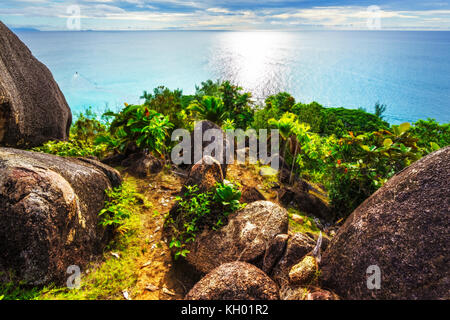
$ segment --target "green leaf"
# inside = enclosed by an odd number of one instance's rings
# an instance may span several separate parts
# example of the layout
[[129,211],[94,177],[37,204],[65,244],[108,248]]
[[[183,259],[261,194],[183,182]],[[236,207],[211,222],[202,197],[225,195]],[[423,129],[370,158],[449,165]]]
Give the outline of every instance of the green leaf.
[[433,142],[430,142],[431,149],[434,151],[439,150],[440,148],[440,147],[437,143]]
[[389,139],[385,139],[383,142],[383,146],[386,148],[389,148],[393,143],[393,141],[392,140],[388,138]]
[[399,125],[399,134],[402,134],[410,129],[411,126],[410,123],[406,122]]
[[372,150],[368,147],[370,146],[365,145],[361,145],[361,148],[366,151],[371,152]]

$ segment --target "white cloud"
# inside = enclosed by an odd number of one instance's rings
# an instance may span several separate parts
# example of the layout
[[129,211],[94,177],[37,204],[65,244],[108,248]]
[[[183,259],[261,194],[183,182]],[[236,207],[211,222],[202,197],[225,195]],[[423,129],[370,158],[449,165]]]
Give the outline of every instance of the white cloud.
[[205,11],[216,13],[225,13],[227,14],[231,12],[227,9],[221,8],[210,8]]
[[[143,0],[122,0],[121,3],[126,2],[134,6],[133,10],[125,10],[117,5],[117,0],[77,0],[80,6],[82,19],[89,19],[89,29],[115,29],[119,27],[113,20],[120,21],[120,27],[131,28],[163,29],[167,28],[194,29],[222,28],[231,29],[290,29],[308,26],[336,29],[348,28],[353,29],[367,29],[367,19],[372,17],[373,13],[369,12],[366,7],[356,6],[342,6],[320,7],[284,11],[280,9],[234,10],[214,6],[205,8],[202,2],[189,2],[178,0],[160,0],[167,4],[189,6],[192,10],[179,12],[157,11],[155,2]],[[389,29],[441,29],[450,30],[450,11],[442,8],[436,10],[408,11],[395,11],[384,8],[377,13],[382,23],[382,28]],[[48,21],[49,29],[60,29],[65,27],[64,21],[54,21],[54,18],[64,19],[68,17],[66,10],[69,4],[57,3],[46,0],[22,0],[30,3],[20,8],[0,8],[0,15],[4,17],[21,15],[25,24],[31,18],[37,18]]]
[[270,16],[279,23],[284,21],[291,24],[316,24],[328,27],[340,27],[344,26],[356,28],[364,28],[368,19],[376,17],[381,19],[382,25],[386,28],[399,28],[403,27],[410,28],[415,26],[420,27],[425,27],[426,16],[432,16],[440,19],[439,21],[444,22],[441,28],[450,29],[450,10],[405,11],[394,11],[381,9],[374,12],[365,7],[348,7],[316,7],[308,9],[303,9],[292,12],[277,14]]

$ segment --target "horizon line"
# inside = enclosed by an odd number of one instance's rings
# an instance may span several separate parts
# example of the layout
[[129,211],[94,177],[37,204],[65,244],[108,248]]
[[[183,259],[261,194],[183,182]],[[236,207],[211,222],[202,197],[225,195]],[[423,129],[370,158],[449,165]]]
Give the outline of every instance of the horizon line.
[[172,28],[166,29],[87,29],[75,30],[63,29],[45,30],[29,27],[10,27],[10,29],[14,31],[45,32],[159,32],[163,31],[178,32],[294,32],[317,31],[354,31],[359,32],[363,31],[370,32],[389,31],[410,32],[414,31],[421,32],[449,32],[450,29],[429,29],[413,28],[397,29],[393,28],[377,29],[325,29],[321,28],[313,29],[170,29]]

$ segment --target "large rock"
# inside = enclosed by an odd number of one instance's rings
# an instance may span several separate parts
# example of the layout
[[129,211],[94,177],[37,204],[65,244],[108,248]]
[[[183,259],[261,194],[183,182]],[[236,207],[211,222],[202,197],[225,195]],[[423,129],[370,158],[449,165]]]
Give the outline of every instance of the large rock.
[[39,145],[49,140],[64,140],[68,138],[72,117],[70,109],[63,95],[48,68],[37,60],[19,38],[0,22],[0,146],[27,148]]
[[153,174],[159,173],[163,168],[163,162],[152,155],[142,152],[132,154],[120,163],[123,167],[127,167],[127,172],[137,177],[144,178]]
[[280,202],[285,206],[292,205],[299,210],[319,218],[325,221],[330,222],[334,220],[334,215],[327,203],[326,203],[317,196],[310,192],[309,193],[310,188],[309,184],[303,181],[295,182],[293,186],[283,187],[278,191],[278,198]]
[[182,191],[182,195],[186,190],[185,186],[190,186],[197,185],[202,193],[211,190],[218,183],[223,182],[224,178],[221,168],[220,163],[215,159],[209,156],[204,156],[203,158],[191,167],[188,177],[185,182]]
[[[221,166],[222,172],[224,179],[226,176],[226,172],[227,168],[226,157],[227,152],[229,152],[230,144],[226,138],[225,132],[217,125],[213,122],[206,120],[196,122],[194,131],[191,135],[191,158],[193,166],[199,160],[194,158],[194,153],[196,144],[198,143],[197,147],[202,153],[203,158],[203,153],[207,147],[211,145],[215,142],[215,138],[209,141],[202,141],[206,131],[211,130],[219,130],[222,134],[223,138],[219,145],[221,145],[223,149],[222,157],[220,157],[218,153],[217,155],[213,152],[212,156],[219,162]],[[201,141],[195,139],[195,133],[201,134],[200,137]]]
[[258,201],[252,203],[235,213],[229,216],[229,220],[228,224],[217,231],[206,229],[196,237],[195,242],[187,246],[191,253],[187,254],[186,261],[194,270],[201,274],[205,274],[222,264],[238,260],[248,262],[262,268],[264,255],[266,251],[270,246],[274,238],[279,234],[283,234],[287,233],[288,227],[288,215],[285,209],[271,202],[265,201]]
[[262,269],[265,273],[269,274],[273,268],[285,251],[285,250],[289,236],[288,234],[279,234],[274,238],[273,238],[270,244],[267,248],[264,255]]
[[213,270],[196,284],[189,292],[184,299],[191,300],[278,300],[278,289],[276,284],[261,270],[250,264],[242,262],[234,262],[224,264]]
[[305,234],[301,233],[296,233],[291,235],[287,242],[286,250],[273,269],[271,276],[277,283],[281,287],[289,283],[289,273],[292,267],[302,261],[303,258],[315,248],[316,242],[312,238]]
[[65,272],[70,265],[78,265],[81,269],[94,257],[101,254],[105,244],[110,238],[110,233],[100,226],[98,213],[103,207],[106,198],[104,189],[118,186],[122,181],[117,171],[91,159],[71,159],[46,154],[0,147],[0,273],[12,271],[16,280],[22,280],[32,285],[42,285],[51,282],[62,283],[70,276]]
[[[431,154],[413,164],[393,177],[381,188],[355,210],[340,229],[323,256],[322,265],[323,283],[345,299],[450,299],[449,261],[450,253],[450,146]],[[381,272],[381,289],[368,289],[367,282],[374,284],[374,267],[366,274],[368,266],[377,265]]]
[[297,264],[292,267],[289,273],[289,280],[292,284],[308,286],[313,282],[316,277],[318,268],[317,263],[315,257],[311,256],[312,255],[307,255]]
[[257,188],[253,187],[244,186],[242,190],[242,195],[240,201],[242,203],[251,203],[256,201],[267,200],[264,196]]

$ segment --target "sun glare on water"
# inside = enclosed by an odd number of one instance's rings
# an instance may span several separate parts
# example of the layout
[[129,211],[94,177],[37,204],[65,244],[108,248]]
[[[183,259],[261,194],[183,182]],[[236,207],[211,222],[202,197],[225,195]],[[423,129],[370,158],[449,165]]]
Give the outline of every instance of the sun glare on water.
[[220,35],[219,48],[215,48],[214,53],[210,62],[210,66],[216,69],[219,78],[232,80],[247,89],[254,93],[256,100],[273,93],[279,88],[289,88],[289,76],[285,76],[290,73],[287,63],[289,60],[289,54],[286,46],[289,42],[290,35],[288,33],[276,32],[228,32]]

